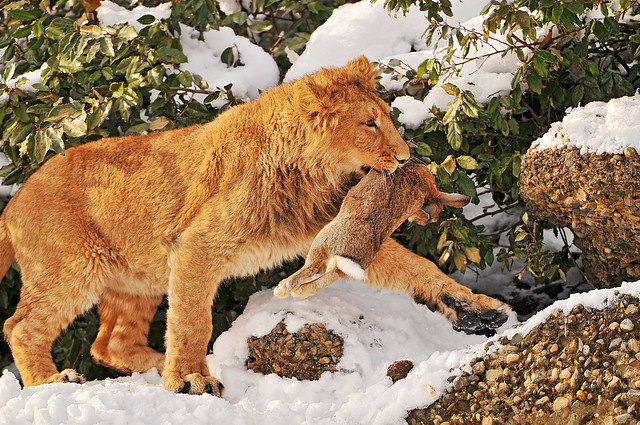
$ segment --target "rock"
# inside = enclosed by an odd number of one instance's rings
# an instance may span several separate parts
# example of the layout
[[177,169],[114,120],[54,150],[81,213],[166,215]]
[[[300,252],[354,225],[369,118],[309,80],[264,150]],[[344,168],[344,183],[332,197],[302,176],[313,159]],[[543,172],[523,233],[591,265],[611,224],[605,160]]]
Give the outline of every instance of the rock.
[[543,396],[535,402],[535,405],[538,406],[542,406],[548,403],[549,403],[550,399],[548,396]]
[[506,361],[507,364],[515,363],[516,362],[520,359],[520,355],[516,353],[509,353],[506,357],[505,361]]
[[[640,344],[633,333],[624,332],[624,319],[628,318],[637,324],[638,314],[631,309],[631,316],[625,313],[631,305],[640,305],[640,300],[633,296],[617,293],[618,300],[601,310],[581,306],[574,308],[565,318],[562,311],[557,311],[516,342],[517,346],[510,344],[507,337],[499,342],[504,345],[491,352],[473,359],[463,368],[464,372],[459,369],[448,380],[451,384],[440,399],[427,408],[414,410],[406,417],[410,425],[463,424],[481,424],[484,417],[490,417],[494,424],[520,424],[543,425],[557,424],[580,425],[617,425],[618,417],[627,421],[623,425],[640,424]],[[508,355],[515,355],[513,363],[505,367]],[[414,420],[418,411],[422,412],[419,421]],[[611,322],[618,322],[618,326],[608,327]]]
[[634,304],[629,304],[625,310],[625,315],[630,316],[632,316],[636,314],[639,310],[638,306]]
[[616,423],[619,424],[625,424],[629,422],[632,418],[630,414],[629,413],[626,413],[616,416]]
[[486,369],[485,363],[482,361],[480,361],[473,364],[472,369],[474,374],[480,375],[484,373]]
[[393,384],[399,380],[404,379],[413,368],[414,366],[412,362],[408,360],[401,360],[395,362],[388,367],[386,375],[391,378]]
[[574,244],[581,249],[588,279],[593,283],[599,283],[607,286],[618,285],[622,282],[640,280],[640,164],[637,151],[628,148],[623,155],[597,154],[589,153],[582,156],[576,148],[569,148],[538,150],[532,147],[524,156],[519,182],[520,194],[527,204],[530,216],[547,220],[560,227],[570,227],[575,235]]
[[487,382],[488,385],[495,385],[497,381],[503,374],[503,369],[499,368],[497,369],[490,369],[486,371],[485,378]]
[[626,318],[620,324],[620,329],[624,331],[625,332],[629,332],[633,330],[634,329],[634,325],[632,321],[630,319]]
[[289,333],[283,320],[267,335],[260,337],[250,337],[247,341],[249,348],[249,357],[247,361],[247,367],[255,372],[265,374],[275,373],[281,377],[294,378],[302,380],[317,380],[325,371],[336,372],[336,366],[343,354],[343,338],[327,329],[322,323],[306,324],[297,333]]
[[570,405],[570,400],[564,397],[558,397],[554,400],[553,405],[553,410],[556,411],[562,410]]

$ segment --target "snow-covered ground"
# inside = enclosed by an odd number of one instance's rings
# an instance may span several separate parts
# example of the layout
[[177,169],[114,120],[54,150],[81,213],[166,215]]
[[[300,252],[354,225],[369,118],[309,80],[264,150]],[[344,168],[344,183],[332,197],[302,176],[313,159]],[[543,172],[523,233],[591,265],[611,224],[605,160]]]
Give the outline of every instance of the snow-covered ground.
[[[414,303],[406,296],[376,290],[360,283],[340,281],[306,300],[275,298],[269,290],[257,293],[251,299],[244,313],[234,323],[230,330],[219,337],[207,361],[212,373],[221,379],[226,388],[223,400],[207,395],[198,396],[169,393],[162,388],[161,379],[155,370],[142,375],[77,384],[52,384],[22,389],[12,373],[5,371],[0,380],[0,424],[180,424],[184,423],[265,424],[295,425],[304,424],[402,424],[407,410],[431,404],[447,387],[451,369],[459,368],[484,349],[487,338],[456,333],[442,316]],[[305,323],[320,322],[344,338],[344,354],[335,373],[325,372],[319,381],[304,381],[254,373],[245,367],[248,354],[247,337],[267,334],[284,317],[289,331],[294,332]],[[531,330],[558,307],[567,313],[576,303],[599,309],[615,300],[614,291],[640,296],[640,281],[617,289],[600,290],[571,296],[568,300],[559,301],[532,317],[518,329],[509,329],[513,319],[492,340]],[[415,365],[408,377],[393,384],[386,374],[386,368],[396,360],[410,359]]]
[[[402,423],[407,410],[432,403],[446,388],[450,371],[463,365],[484,347],[488,338],[455,332],[442,316],[416,304],[407,296],[380,291],[360,283],[340,281],[305,300],[275,298],[269,290],[253,295],[244,313],[234,323],[231,329],[219,337],[208,360],[211,370],[226,386],[224,398],[175,394],[165,391],[156,371],[113,380],[95,381],[84,384],[52,384],[22,389],[12,372],[5,371],[0,380],[0,424],[168,424],[191,423],[258,424],[387,424]],[[339,8],[330,20],[313,34],[307,49],[290,70],[287,79],[295,78],[322,67],[340,65],[363,53],[370,59],[385,62],[392,58],[398,58],[415,67],[425,58],[436,54],[420,38],[426,24],[425,15],[414,8],[406,16],[390,17],[382,8],[383,1],[371,4],[367,0]],[[245,367],[248,352],[247,337],[265,335],[284,317],[291,333],[306,323],[321,322],[344,339],[344,355],[335,374],[326,373],[317,381],[303,381],[253,373]],[[213,86],[233,82],[235,95],[249,98],[278,82],[277,68],[270,57],[244,38],[236,36],[228,29],[204,33],[204,43],[183,30],[182,44],[189,61],[184,68],[200,75]],[[448,81],[473,91],[479,101],[485,101],[491,94],[508,89],[516,64],[513,57],[507,57],[487,63],[477,72],[479,63],[472,63],[459,75]],[[630,120],[628,131],[616,133],[612,127],[620,127],[618,120],[598,119],[597,114],[638,114],[638,109],[621,108],[612,103],[579,108],[562,125],[564,133],[579,132],[589,141],[600,135],[633,134],[640,119]],[[493,338],[529,330],[543,321],[555,307],[567,311],[579,303],[596,308],[603,308],[614,299],[614,290],[601,290],[572,296],[541,311],[516,329],[509,328],[517,322],[513,316]],[[424,102],[407,97],[399,98],[394,105],[403,112],[401,120],[407,127],[416,126],[426,118],[431,104],[444,107],[451,98],[435,89]],[[125,12],[105,0],[98,12],[103,25],[131,20],[149,13],[161,18],[169,12],[165,7]],[[512,277],[495,266],[476,275],[454,276],[472,287],[499,292],[500,282]],[[478,25],[479,19],[474,17],[484,5],[485,0],[454,1],[455,16],[451,23],[464,22],[467,27]],[[386,368],[396,360],[410,359],[416,365],[406,379],[393,383],[386,376]],[[235,45],[244,66],[229,69],[220,60],[221,51]],[[640,296],[640,282],[624,284],[618,291]],[[606,126],[588,134],[582,121]],[[483,205],[464,210],[474,217]],[[618,102],[639,102],[636,96]],[[236,2],[225,1],[226,7],[233,9]],[[625,143],[615,138],[608,146]],[[383,80],[389,87],[396,82]]]

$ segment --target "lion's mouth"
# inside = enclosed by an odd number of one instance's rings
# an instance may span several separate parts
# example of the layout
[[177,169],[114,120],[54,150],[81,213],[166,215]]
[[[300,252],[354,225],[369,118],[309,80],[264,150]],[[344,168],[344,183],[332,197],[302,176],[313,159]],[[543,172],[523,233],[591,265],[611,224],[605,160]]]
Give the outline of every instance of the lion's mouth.
[[365,175],[368,174],[368,173],[371,169],[372,168],[367,166],[363,166],[362,165],[361,170]]

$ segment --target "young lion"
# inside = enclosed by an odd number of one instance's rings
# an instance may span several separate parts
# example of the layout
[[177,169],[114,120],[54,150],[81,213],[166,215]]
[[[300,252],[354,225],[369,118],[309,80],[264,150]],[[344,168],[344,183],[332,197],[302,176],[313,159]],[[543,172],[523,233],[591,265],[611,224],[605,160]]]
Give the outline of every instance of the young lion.
[[[467,204],[471,198],[464,195],[444,193],[437,190],[431,173],[426,165],[410,163],[403,166],[391,176],[371,170],[357,185],[350,189],[343,201],[337,216],[318,233],[309,250],[303,267],[288,278],[282,280],[274,290],[275,296],[284,297],[290,294],[295,297],[306,298],[332,283],[339,278],[348,276],[353,279],[366,280],[366,269],[373,261],[384,240],[406,219],[421,225],[436,221],[444,205],[461,207]],[[308,280],[318,273],[322,274],[317,278]]]
[[[269,90],[256,100],[230,109],[210,123],[146,135],[105,139],[68,149],[65,156],[53,157],[28,179],[0,216],[0,274],[4,274],[15,258],[20,267],[23,284],[16,313],[5,322],[3,330],[25,385],[70,381],[81,382],[82,377],[69,368],[59,373],[52,362],[51,343],[74,318],[97,304],[101,325],[91,352],[96,361],[126,372],[143,372],[155,367],[161,372],[165,389],[176,392],[221,394],[222,387],[206,366],[207,344],[211,336],[211,306],[219,284],[227,278],[250,275],[306,253],[316,234],[335,216],[346,193],[369,168],[391,172],[409,158],[409,150],[390,119],[388,106],[374,94],[375,71],[364,56],[341,68],[327,69]],[[446,315],[454,323],[473,330],[497,327],[509,308],[490,297],[474,294],[442,273],[434,264],[387,239],[368,271],[368,284],[404,292]],[[147,347],[148,326],[164,293],[168,295],[166,356]]]

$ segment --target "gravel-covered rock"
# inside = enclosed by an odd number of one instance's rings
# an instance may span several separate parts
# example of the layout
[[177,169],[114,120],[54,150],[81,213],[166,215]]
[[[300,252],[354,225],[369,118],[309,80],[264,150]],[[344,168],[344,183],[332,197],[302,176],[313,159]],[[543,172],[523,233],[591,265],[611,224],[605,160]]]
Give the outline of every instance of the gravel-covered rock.
[[532,216],[542,218],[556,225],[571,228],[576,236],[574,242],[583,252],[583,263],[590,281],[615,286],[624,281],[634,281],[640,279],[640,157],[634,148],[628,148],[621,155],[587,153],[582,156],[577,148],[568,147],[560,149],[529,149],[524,157],[519,183],[520,194],[527,204]]
[[283,320],[267,335],[260,337],[252,337],[247,340],[249,351],[249,357],[247,361],[247,367],[255,372],[266,374],[274,373],[282,377],[295,378],[302,380],[318,380],[324,371],[334,372],[339,361],[343,354],[343,338],[329,330],[321,323],[306,324],[298,331],[294,333],[289,333]]
[[565,425],[640,424],[640,300],[630,295],[623,295],[612,305],[602,310],[594,310],[578,305],[567,316],[557,309],[547,319],[524,337],[517,335],[509,341],[504,336],[499,342],[503,345],[494,352],[469,362],[470,371],[450,378],[451,385],[443,396],[429,407],[412,411],[406,419],[409,424],[449,425],[458,424],[525,424],[538,425],[561,424]]

